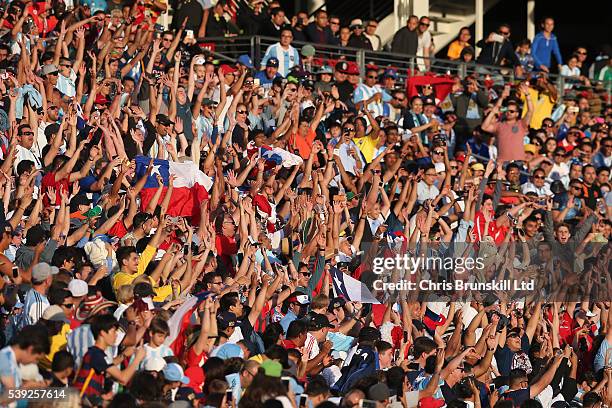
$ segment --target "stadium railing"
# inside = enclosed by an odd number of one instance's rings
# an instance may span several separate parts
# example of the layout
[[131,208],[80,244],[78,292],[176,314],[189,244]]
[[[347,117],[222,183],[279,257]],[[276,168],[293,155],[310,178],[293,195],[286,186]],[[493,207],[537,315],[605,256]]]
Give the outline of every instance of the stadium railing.
[[[397,83],[401,85],[405,84],[409,77],[424,74],[428,72],[435,74],[455,76],[462,79],[469,75],[474,76],[481,80],[490,80],[493,84],[514,83],[520,79],[516,77],[513,68],[485,65],[473,62],[468,63],[438,58],[418,57],[414,55],[400,54],[382,51],[375,52],[356,48],[316,44],[305,42],[293,41],[292,46],[299,50],[305,45],[312,45],[315,49],[315,56],[312,63],[313,70],[323,65],[335,66],[338,61],[343,60],[356,63],[359,69],[360,75],[364,76],[366,66],[373,65],[381,69],[393,68],[397,73]],[[256,68],[260,68],[260,64],[268,47],[278,42],[277,38],[261,36],[236,36],[234,37],[217,37],[200,39],[198,43],[218,58],[226,61],[235,60],[239,55],[246,54],[250,56]],[[570,92],[583,91],[601,92],[606,91],[606,103],[612,103],[612,83],[603,83],[592,80],[589,86],[573,83],[571,79],[558,74],[549,74],[549,80],[556,85],[560,101]],[[429,70],[426,66],[429,61]]]

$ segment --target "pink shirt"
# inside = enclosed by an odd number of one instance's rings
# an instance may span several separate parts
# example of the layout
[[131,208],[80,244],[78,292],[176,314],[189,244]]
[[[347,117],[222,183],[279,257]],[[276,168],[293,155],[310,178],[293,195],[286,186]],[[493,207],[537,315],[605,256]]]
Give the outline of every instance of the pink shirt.
[[496,134],[498,150],[498,160],[502,162],[516,160],[525,160],[524,149],[524,137],[528,132],[528,126],[522,119],[513,123],[499,122],[495,126],[494,134]]

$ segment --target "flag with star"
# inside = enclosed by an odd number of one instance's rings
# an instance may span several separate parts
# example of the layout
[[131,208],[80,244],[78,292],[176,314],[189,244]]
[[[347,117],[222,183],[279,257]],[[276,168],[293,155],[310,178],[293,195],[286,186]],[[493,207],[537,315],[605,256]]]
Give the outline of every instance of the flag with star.
[[[182,163],[159,159],[153,159],[153,168],[140,193],[141,205],[143,210],[153,197],[159,186],[158,175],[163,183],[163,190],[158,205],[162,202],[168,188],[170,176],[174,176],[173,187],[167,211],[168,215],[172,216],[191,217],[194,222],[199,220],[201,202],[208,198],[208,193],[213,183],[212,179],[205,174],[192,162]],[[136,167],[136,178],[141,178],[146,174],[151,158],[138,155],[135,159]]]
[[363,303],[379,304],[380,303],[373,295],[364,283],[356,279],[334,267],[330,268],[330,274],[332,279],[334,292],[336,296],[345,298],[350,301],[357,301]]

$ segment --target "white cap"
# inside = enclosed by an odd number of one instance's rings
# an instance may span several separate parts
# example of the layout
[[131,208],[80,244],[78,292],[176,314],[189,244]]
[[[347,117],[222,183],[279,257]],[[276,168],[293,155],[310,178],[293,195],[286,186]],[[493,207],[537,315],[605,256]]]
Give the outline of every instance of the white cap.
[[150,358],[145,360],[144,365],[144,370],[147,371],[156,371],[158,372],[162,370],[166,365],[166,363],[164,359],[160,357],[152,357]]
[[148,310],[154,310],[155,308],[155,307],[151,298],[152,297],[144,297],[146,298],[142,298],[142,301],[148,306]]
[[51,305],[45,309],[41,318],[47,321],[53,321],[69,323],[66,315],[60,306],[56,305]]
[[79,297],[86,296],[88,293],[88,286],[86,282],[82,280],[78,279],[72,279],[68,285],[68,289],[71,293],[72,297]]

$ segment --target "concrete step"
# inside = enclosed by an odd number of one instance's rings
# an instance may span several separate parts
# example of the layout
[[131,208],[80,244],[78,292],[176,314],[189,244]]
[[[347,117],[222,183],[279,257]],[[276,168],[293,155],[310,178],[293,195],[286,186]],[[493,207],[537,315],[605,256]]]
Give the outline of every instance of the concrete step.
[[431,21],[438,23],[450,24],[462,21],[462,19],[458,18],[441,17],[435,16],[431,16],[429,17]]

